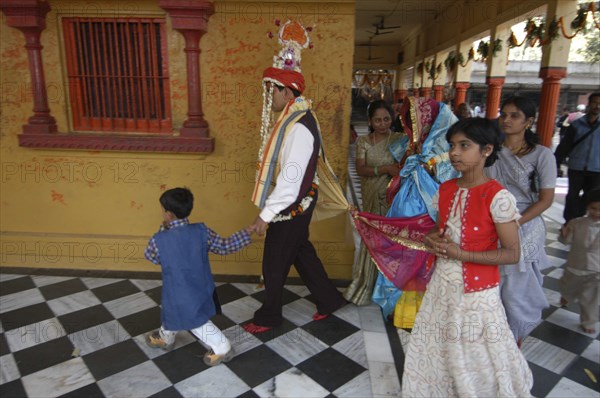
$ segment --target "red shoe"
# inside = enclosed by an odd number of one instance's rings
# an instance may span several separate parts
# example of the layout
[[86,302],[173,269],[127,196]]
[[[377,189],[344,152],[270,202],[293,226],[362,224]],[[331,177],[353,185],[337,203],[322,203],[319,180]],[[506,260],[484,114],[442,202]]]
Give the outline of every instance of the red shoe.
[[315,321],[319,321],[325,319],[329,317],[329,314],[321,314],[317,312],[313,315],[312,319]]
[[253,334],[257,334],[262,333],[268,331],[272,329],[271,327],[268,327],[257,325],[251,322],[243,326],[244,330],[245,330],[249,333]]

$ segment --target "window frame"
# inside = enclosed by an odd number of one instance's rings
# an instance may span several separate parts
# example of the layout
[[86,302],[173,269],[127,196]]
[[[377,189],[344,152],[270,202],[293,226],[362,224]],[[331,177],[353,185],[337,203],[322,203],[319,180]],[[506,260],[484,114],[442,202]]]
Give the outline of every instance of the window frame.
[[[64,17],[61,22],[65,49],[65,63],[71,126],[74,132],[86,132],[111,134],[118,133],[128,134],[135,133],[172,133],[170,97],[170,81],[165,18],[133,17]],[[134,52],[139,55],[144,45],[148,45],[152,53],[146,54],[142,65],[129,58],[128,63],[119,55]],[[141,24],[149,24],[149,29],[154,30],[158,24],[159,38],[151,36],[141,39]],[[119,34],[119,24],[136,24],[131,27],[122,27],[121,32],[129,33],[137,30],[137,40],[132,40]],[[88,24],[89,38],[86,47],[81,35],[84,29],[81,24]],[[129,116],[135,113],[137,117],[117,117],[106,114],[124,111]],[[159,118],[148,118],[149,109],[153,107]],[[110,43],[106,39],[111,35],[119,39]],[[152,76],[145,75],[145,68],[150,67]],[[116,57],[106,57],[107,52],[113,52]],[[100,45],[103,40],[105,48],[93,48]],[[131,98],[138,98],[135,103],[127,101]],[[117,104],[124,95],[128,99]],[[97,33],[94,24],[100,23]],[[106,83],[102,83],[102,76],[106,77]],[[160,49],[160,55],[156,52],[152,49]],[[145,114],[140,114],[139,109],[143,109]],[[106,56],[102,60],[102,52]],[[151,96],[150,92],[157,92]],[[129,102],[130,106],[123,105]]]
[[[185,123],[181,126],[171,126],[171,133],[130,133],[94,132],[77,132],[73,131],[69,106],[71,99],[66,99],[64,104],[69,132],[59,132],[53,117],[48,112],[48,116],[42,121],[35,115],[29,119],[29,123],[23,125],[23,133],[17,136],[20,147],[42,149],[58,149],[105,151],[117,151],[163,153],[182,153],[209,154],[215,151],[215,138],[209,136],[208,125],[192,132],[185,131]],[[41,3],[27,11],[35,14],[37,23],[35,27],[38,31],[32,30],[29,24],[20,26],[24,23],[22,19],[10,20],[10,26],[22,29],[27,42],[39,42],[39,36],[45,28],[45,14],[51,7],[46,3]],[[193,28],[202,34],[206,31],[205,20],[212,13],[212,9],[203,2],[194,10],[185,9],[185,18],[199,19],[205,23]],[[63,86],[68,95],[67,79],[65,75],[66,69],[66,58],[64,52],[64,46],[57,45],[56,50],[62,52],[60,66],[63,76]],[[56,20],[57,27],[56,32],[58,38],[63,36],[61,18],[78,16],[76,12],[63,13],[59,11]],[[146,13],[135,17],[162,18],[166,20],[169,16],[174,19],[169,9],[166,14]],[[167,48],[165,56],[169,55],[168,38],[174,28],[173,24],[165,23],[165,37]],[[47,101],[47,95],[44,87],[34,86],[34,90],[40,90],[34,95],[41,96]],[[179,62],[186,62],[185,52],[181,51]],[[43,66],[43,49],[40,45],[39,59]],[[30,58],[29,67],[32,74],[34,68]],[[44,80],[44,71],[40,68],[42,81]],[[120,15],[115,18],[127,18],[127,15]],[[170,96],[165,100],[172,101]],[[191,73],[188,68],[187,74]]]

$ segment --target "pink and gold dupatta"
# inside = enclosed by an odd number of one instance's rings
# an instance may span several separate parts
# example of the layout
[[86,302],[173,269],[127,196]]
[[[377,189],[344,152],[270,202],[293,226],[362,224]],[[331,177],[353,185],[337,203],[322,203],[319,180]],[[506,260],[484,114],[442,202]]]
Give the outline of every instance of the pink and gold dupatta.
[[[424,209],[422,196],[413,189],[413,194],[404,196],[417,203],[404,203],[400,212],[389,217],[379,216],[363,212],[353,212],[352,216],[357,230],[380,272],[399,289],[406,289],[424,291],[431,274],[429,265],[433,262],[433,257],[423,243],[424,236],[436,225],[427,212],[415,215],[415,208]],[[401,185],[412,183],[411,178],[416,178],[412,170],[416,167],[422,167],[420,157],[423,145],[440,110],[439,104],[432,99],[410,97],[404,99],[401,111],[401,120],[405,131],[409,137],[405,156],[401,161],[402,169],[400,175],[393,178],[398,179],[398,189],[402,189]]]
[[413,217],[401,218],[389,218],[368,213],[354,210],[352,216],[356,228],[375,263],[380,272],[398,288],[405,289],[410,281],[410,290],[424,291],[431,274],[431,264],[434,258],[423,242],[424,236],[436,225],[427,214]]

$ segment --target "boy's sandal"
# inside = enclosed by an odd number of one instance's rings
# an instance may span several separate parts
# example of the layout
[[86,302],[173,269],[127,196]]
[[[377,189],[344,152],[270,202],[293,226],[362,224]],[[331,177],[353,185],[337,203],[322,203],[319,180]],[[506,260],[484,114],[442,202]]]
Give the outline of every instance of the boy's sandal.
[[148,346],[154,348],[158,348],[162,349],[166,351],[170,351],[174,346],[174,342],[169,344],[160,336],[159,329],[154,331],[146,334],[145,337],[145,341]]
[[243,326],[244,330],[245,330],[249,333],[253,334],[257,334],[265,332],[270,330],[273,328],[264,326],[257,325],[251,322]]
[[206,352],[203,358],[204,363],[208,366],[216,366],[222,363],[229,362],[234,356],[234,352],[233,347],[225,354],[219,355],[215,354],[212,349]]

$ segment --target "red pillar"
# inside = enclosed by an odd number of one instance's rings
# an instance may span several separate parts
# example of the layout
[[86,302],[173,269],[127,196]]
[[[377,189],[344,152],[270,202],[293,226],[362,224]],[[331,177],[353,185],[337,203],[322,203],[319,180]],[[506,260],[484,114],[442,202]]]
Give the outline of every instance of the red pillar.
[[29,67],[33,92],[33,99],[34,103],[33,110],[34,114],[28,118],[28,124],[23,125],[23,134],[51,134],[57,132],[56,120],[50,114],[48,103],[42,56],[41,33],[46,28],[45,21],[46,15],[51,9],[47,2],[38,0],[3,0],[0,4],[0,8],[7,17],[6,22],[8,26],[16,28],[24,33],[26,42],[25,47],[28,53]]
[[415,98],[419,98],[419,88],[413,88],[412,91],[413,91],[413,95]]
[[486,107],[486,118],[491,119],[496,119],[498,116],[498,110],[500,103],[502,89],[505,79],[504,77],[486,77],[486,84],[488,85]]
[[434,95],[434,99],[439,102],[442,102],[443,100],[443,91],[445,86],[441,85],[434,85],[433,87]]
[[568,75],[565,67],[547,67],[540,69],[539,76],[543,80],[540,97],[539,114],[536,127],[536,131],[540,139],[540,143],[545,146],[550,147],[555,127],[555,119],[560,92],[560,80]]
[[421,97],[428,98],[430,97],[431,88],[429,87],[422,87],[420,90]]
[[208,17],[213,14],[214,10],[211,2],[207,1],[183,0],[159,0],[159,6],[169,13],[173,28],[182,34],[185,40],[186,64],[187,68],[188,108],[187,117],[180,131],[181,136],[194,137],[208,137],[208,124],[203,117],[201,100],[200,56],[199,40],[207,30]]
[[466,96],[467,90],[470,86],[470,82],[455,82],[454,85],[455,90],[454,101],[454,110],[460,104],[465,102],[466,100]]

